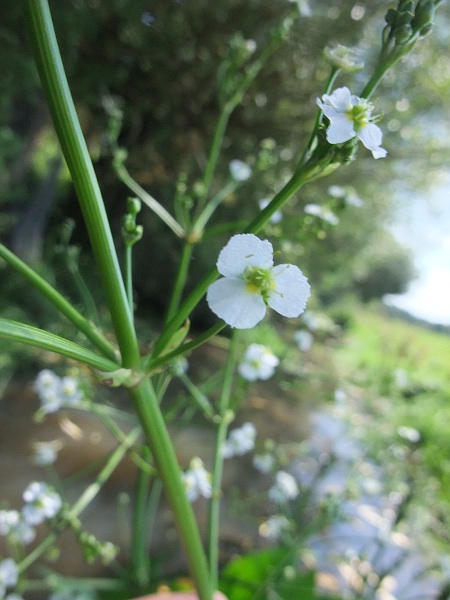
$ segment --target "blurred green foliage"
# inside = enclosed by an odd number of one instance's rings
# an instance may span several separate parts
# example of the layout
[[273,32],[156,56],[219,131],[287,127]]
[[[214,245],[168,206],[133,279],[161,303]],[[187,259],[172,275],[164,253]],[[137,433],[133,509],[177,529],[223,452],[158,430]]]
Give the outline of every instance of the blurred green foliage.
[[[336,85],[349,85],[356,93],[363,88],[377,53],[384,15],[391,2],[356,3],[352,0],[306,2],[221,0],[211,3],[201,0],[154,1],[150,6],[145,0],[76,0],[50,3],[68,77],[118,241],[127,192],[111,169],[111,150],[108,140],[111,113],[118,111],[124,115],[119,143],[129,151],[127,166],[132,176],[172,211],[178,182],[182,180],[186,204],[195,200],[195,190],[204,166],[219,113],[230,58],[236,50],[236,40],[254,40],[258,55],[286,19],[293,23],[288,36],[280,42],[230,120],[211,193],[223,187],[230,159],[244,160],[255,168],[254,177],[228,198],[211,223],[246,220],[256,212],[259,199],[272,197],[290,174],[307,140],[316,111],[315,100],[321,93],[329,69],[321,57],[324,46],[332,42],[358,46],[368,68],[359,74],[343,74]],[[448,142],[440,130],[427,126],[441,112],[450,93],[450,64],[445,48],[449,16],[439,11],[435,31],[381,84],[376,109],[386,114],[381,124],[389,154],[386,160],[374,162],[370,154],[360,147],[358,160],[332,177],[305,187],[285,210],[282,226],[268,225],[266,233],[289,260],[297,262],[311,281],[317,298],[328,304],[353,291],[365,299],[403,290],[413,273],[409,258],[390,233],[379,232],[393,211],[394,192],[401,185],[404,189],[430,186],[449,153]],[[1,123],[0,180],[4,191],[0,200],[0,230],[3,240],[20,221],[43,177],[43,166],[54,144],[49,137],[49,120],[24,30],[21,5],[7,0],[0,30],[2,42],[0,96]],[[143,211],[144,238],[135,249],[135,284],[141,306],[163,309],[174,276],[180,247],[152,213]],[[80,214],[70,186],[58,185],[57,196],[45,226],[44,258],[52,264],[59,225],[68,215],[79,223],[73,237],[89,254]],[[195,252],[192,282],[211,265],[231,230],[217,234]],[[304,207],[309,203],[329,206],[341,219],[337,227],[306,217]],[[335,183],[364,200],[362,208],[332,197],[326,188]],[[200,319],[207,320],[210,312],[199,310]],[[68,180],[63,171],[58,178]]]

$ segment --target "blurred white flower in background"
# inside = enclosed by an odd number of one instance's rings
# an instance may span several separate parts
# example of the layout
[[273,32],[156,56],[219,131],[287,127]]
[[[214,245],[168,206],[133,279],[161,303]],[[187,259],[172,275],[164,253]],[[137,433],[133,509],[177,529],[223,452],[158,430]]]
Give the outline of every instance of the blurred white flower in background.
[[268,496],[271,501],[277,504],[282,504],[297,497],[299,493],[298,485],[294,477],[286,471],[280,471],[276,472],[274,485],[269,489]]
[[241,160],[236,159],[229,162],[229,168],[232,178],[238,182],[242,182],[248,180],[252,174],[252,170],[250,166]]
[[82,401],[83,395],[79,387],[78,381],[74,377],[66,376],[61,378],[52,371],[48,369],[44,369],[38,373],[35,382],[35,388],[38,394],[41,404],[41,409],[46,413],[56,412],[62,407],[75,407]]
[[44,482],[31,482],[23,493],[23,498],[25,505],[22,510],[22,515],[26,523],[30,525],[37,525],[41,523],[46,519],[54,517],[60,510],[62,506],[62,501],[60,495]]
[[325,221],[332,225],[337,225],[339,222],[339,218],[329,209],[320,205],[311,203],[305,205],[304,210],[305,213],[314,216],[318,217],[324,221]]
[[18,580],[19,570],[18,566],[12,558],[6,558],[0,562],[0,597],[3,598],[6,593],[6,589],[16,585]]
[[[269,222],[273,224],[277,224],[282,221],[283,217],[283,214],[281,210],[276,210],[272,215],[269,220]],[[270,203],[270,201],[267,197],[263,199],[259,200],[258,204],[261,211]]]
[[294,333],[294,340],[300,350],[305,352],[309,351],[312,347],[314,339],[314,337],[311,332],[304,330],[299,330]]
[[279,359],[272,353],[270,349],[263,345],[259,344],[253,343],[247,349],[242,360],[238,366],[238,371],[241,376],[248,381],[266,380],[273,376],[275,369],[279,364]]
[[270,517],[264,522],[259,526],[259,532],[261,536],[272,541],[277,541],[283,533],[291,528],[291,523],[288,518],[284,515],[277,514]]
[[203,462],[200,458],[196,457],[191,460],[191,461],[188,469],[182,474],[182,478],[188,500],[192,503],[201,496],[206,498],[210,498],[212,493],[211,484],[211,475],[205,468]]
[[246,422],[241,427],[235,429],[230,432],[228,438],[225,443],[223,449],[223,454],[224,458],[230,458],[234,456],[241,456],[253,450],[255,445],[256,429],[252,423]]

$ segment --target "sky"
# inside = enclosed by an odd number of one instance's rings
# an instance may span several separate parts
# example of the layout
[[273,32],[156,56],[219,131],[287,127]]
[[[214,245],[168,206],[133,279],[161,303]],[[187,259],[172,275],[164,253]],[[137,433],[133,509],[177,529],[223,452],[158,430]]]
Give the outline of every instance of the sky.
[[415,265],[419,274],[418,278],[411,283],[406,294],[400,295],[389,295],[384,298],[387,303],[408,311],[415,316],[433,323],[450,325],[450,174],[439,188],[432,192],[426,199],[420,197],[410,198],[410,202],[400,209],[392,229],[397,238],[412,251]]

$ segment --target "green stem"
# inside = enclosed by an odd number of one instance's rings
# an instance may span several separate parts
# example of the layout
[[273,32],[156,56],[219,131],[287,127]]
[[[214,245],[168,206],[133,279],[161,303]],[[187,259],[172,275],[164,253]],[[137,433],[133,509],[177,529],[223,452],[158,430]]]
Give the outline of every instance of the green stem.
[[205,205],[211,183],[217,164],[225,132],[231,115],[242,99],[246,91],[254,80],[275,48],[276,44],[272,42],[262,51],[260,58],[250,65],[245,76],[229,100],[223,106],[218,120],[216,126],[206,167],[204,173],[202,184],[203,189],[201,197],[199,199],[198,206],[201,210]]
[[195,221],[193,228],[193,233],[194,237],[201,237],[204,230],[208,222],[218,207],[228,195],[234,191],[238,187],[238,182],[234,181],[231,181],[212,198],[207,204],[199,216]]
[[234,331],[231,341],[230,349],[226,365],[219,407],[220,419],[217,435],[214,460],[212,470],[212,494],[209,506],[208,524],[209,544],[209,563],[211,580],[214,590],[217,586],[218,580],[219,558],[219,539],[220,505],[222,484],[223,466],[224,462],[223,449],[226,439],[229,424],[234,414],[229,410],[236,361],[238,334]]
[[[311,135],[304,151],[300,159],[299,164],[300,166],[306,163],[309,159],[314,148],[316,142],[316,138],[318,130],[322,122],[323,118],[323,112],[319,109],[317,112],[315,121]],[[332,68],[324,89],[322,94],[327,94],[330,92],[333,85],[341,69],[337,67],[333,66]]]
[[115,349],[102,335],[95,327],[95,326],[82,315],[54,288],[32,269],[22,261],[13,253],[7,249],[4,245],[0,244],[0,258],[4,259],[13,269],[25,278],[31,284],[65,316],[80,331],[102,352],[104,356],[114,361],[119,360]]
[[[133,515],[133,529],[131,553],[132,571],[140,587],[143,588],[149,583],[148,561],[147,548],[149,538],[147,529],[144,525],[146,519],[148,507],[148,501],[151,477],[147,470],[140,469],[137,476],[135,499]],[[143,459],[148,461],[150,457],[147,449]]]
[[150,447],[154,460],[170,502],[179,530],[191,571],[193,575],[200,600],[212,600],[212,589],[205,555],[192,507],[188,501],[182,481],[180,470],[172,443],[159,406],[158,400],[149,380],[144,380],[138,386],[128,389],[141,421],[144,432],[149,441]]
[[[72,176],[89,234],[93,250],[102,279],[122,357],[122,367],[140,371],[140,354],[133,321],[102,197],[75,110],[61,60],[47,0],[26,0],[27,21],[36,61],[60,143]],[[166,491],[172,506],[198,592],[200,600],[212,600],[212,592],[209,580],[207,562],[202,546],[199,531],[190,505],[187,500],[174,450],[155,395],[149,381],[144,381],[128,390],[133,401]]]
[[178,310],[188,275],[189,267],[193,251],[194,244],[186,240],[183,245],[178,271],[166,316],[166,323],[172,319]]
[[186,389],[190,394],[192,398],[199,408],[204,414],[207,418],[213,420],[215,417],[215,413],[213,408],[209,400],[198,388],[185,373],[178,374],[178,379],[182,382]]
[[157,215],[173,232],[178,237],[182,239],[185,237],[185,231],[181,226],[165,208],[152,196],[145,190],[131,177],[123,163],[117,159],[114,163],[114,170],[121,181],[132,191],[137,195],[139,199]]
[[198,205],[201,209],[205,204],[211,183],[217,164],[223,139],[229,119],[234,108],[226,104],[222,110],[218,120],[216,126],[207,163],[202,181],[202,195],[199,199]]
[[[135,442],[138,438],[141,432],[140,427],[137,427],[129,434],[110,456],[107,463],[98,475],[95,481],[89,485],[74,505],[70,509],[70,518],[78,517],[81,513],[99,492],[104,484],[114,471],[128,450]],[[56,540],[60,532],[51,533],[22,560],[19,566],[21,572],[25,571],[32,564],[50,548]]]
[[133,285],[132,262],[132,245],[126,243],[124,255],[125,261],[124,269],[125,273],[125,283],[126,293],[130,310],[132,312],[134,311],[133,294]]
[[0,338],[18,342],[54,352],[67,357],[78,361],[100,371],[109,372],[117,370],[119,366],[118,364],[85,348],[71,341],[56,335],[26,324],[16,322],[6,319],[0,318]]
[[28,29],[33,48],[33,53],[61,147],[70,172],[85,220],[94,255],[99,269],[105,293],[125,367],[136,368],[140,361],[132,314],[129,308],[121,273],[106,212],[98,183],[77,116],[62,62],[47,0],[26,0],[25,4]]

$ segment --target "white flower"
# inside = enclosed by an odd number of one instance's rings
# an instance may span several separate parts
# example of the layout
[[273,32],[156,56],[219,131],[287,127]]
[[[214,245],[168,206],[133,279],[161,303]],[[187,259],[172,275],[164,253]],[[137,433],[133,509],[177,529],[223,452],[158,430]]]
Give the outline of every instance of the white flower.
[[252,170],[251,167],[242,161],[237,159],[230,161],[229,168],[232,178],[239,182],[242,182],[248,180],[252,174]]
[[15,543],[19,543],[25,545],[31,542],[35,537],[35,532],[33,528],[25,522],[21,514],[15,510],[0,510],[0,535],[8,536],[9,539]]
[[[283,215],[282,211],[280,210],[276,210],[272,215],[269,220],[271,224],[276,224],[282,221]],[[268,198],[264,198],[260,200],[259,200],[258,204],[261,211],[269,204],[270,200]]]
[[55,412],[63,406],[69,406],[73,407],[79,404],[83,397],[82,393],[79,389],[77,379],[68,376],[61,378],[50,370],[46,369],[39,372],[35,382],[35,388],[39,396],[42,410],[47,413]]
[[229,325],[239,329],[251,328],[264,318],[267,305],[285,317],[298,317],[304,310],[311,290],[306,278],[297,266],[286,264],[273,266],[273,246],[266,240],[261,240],[252,234],[240,234],[232,237],[219,254],[217,265],[218,271],[224,277],[215,282],[208,288],[207,301],[212,311]]
[[420,432],[417,430],[413,428],[405,426],[398,426],[397,431],[398,435],[404,439],[412,443],[417,443],[420,441],[421,437]]
[[241,376],[248,381],[265,380],[269,379],[274,373],[275,369],[279,363],[279,359],[264,345],[252,343],[247,349],[242,360],[238,366],[238,371]]
[[242,426],[231,431],[223,447],[223,454],[224,458],[230,458],[234,456],[241,456],[253,450],[255,444],[256,430],[255,426],[251,423],[246,422]]
[[310,204],[305,205],[304,209],[305,213],[311,215],[316,216],[329,223],[332,225],[337,225],[339,222],[339,218],[329,209],[320,205],[312,203],[308,203]]
[[334,400],[337,404],[341,404],[341,405],[345,403],[348,397],[346,392],[344,389],[340,388],[336,388],[334,392]]
[[313,335],[308,331],[304,330],[300,330],[294,333],[294,338],[295,342],[300,350],[306,352],[310,350],[312,346],[314,339]]
[[58,450],[61,448],[62,444],[56,440],[52,442],[36,442],[34,445],[34,452],[33,461],[36,465],[41,466],[52,464],[56,461],[58,454]]
[[275,477],[276,480],[274,485],[269,489],[268,496],[270,500],[278,504],[282,504],[287,501],[295,499],[298,495],[299,491],[297,483],[294,477],[290,474],[284,471],[278,471]]
[[41,523],[46,519],[52,518],[58,513],[62,506],[62,500],[58,493],[54,491],[46,484],[42,482],[32,482],[26,489],[23,494],[23,498],[26,503],[22,510],[23,517],[26,523],[30,525],[37,525]]
[[203,465],[203,461],[197,457],[191,460],[189,469],[182,474],[182,479],[186,492],[187,497],[190,502],[194,502],[200,495],[206,498],[210,498],[212,493],[211,482],[211,476]]
[[260,472],[264,474],[268,474],[272,471],[275,464],[275,459],[274,455],[269,453],[263,454],[255,454],[253,458],[253,466]]
[[0,597],[4,597],[7,587],[11,587],[16,585],[18,580],[19,572],[18,566],[13,559],[7,558],[0,562]]
[[21,595],[14,593],[10,594],[8,594],[5,598],[5,600],[23,600],[23,598]]
[[276,541],[280,536],[283,532],[291,528],[291,523],[285,515],[273,515],[260,525],[259,530],[260,535],[272,541]]
[[379,127],[370,121],[373,105],[366,100],[351,94],[350,90],[346,87],[337,88],[331,95],[326,94],[322,96],[322,100],[317,99],[317,103],[330,122],[327,131],[327,139],[330,144],[339,144],[348,141],[356,136],[361,140],[365,147],[372,151],[373,156],[375,159],[387,156],[387,151],[380,146],[382,139],[382,133]]

